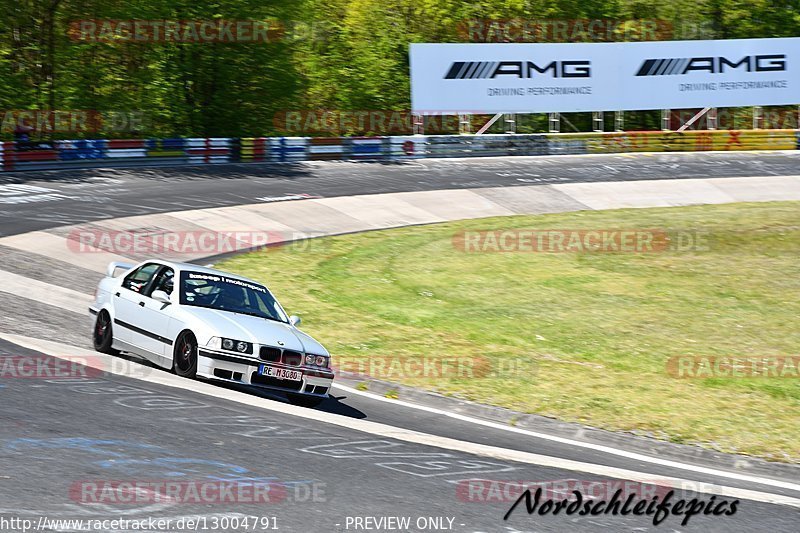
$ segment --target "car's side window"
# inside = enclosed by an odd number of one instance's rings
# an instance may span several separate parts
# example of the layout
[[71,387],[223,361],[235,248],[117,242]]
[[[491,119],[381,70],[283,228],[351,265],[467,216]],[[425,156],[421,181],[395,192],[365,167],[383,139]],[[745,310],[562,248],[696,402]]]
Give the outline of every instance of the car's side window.
[[172,268],[166,267],[157,274],[154,282],[146,295],[151,295],[153,291],[158,290],[163,291],[170,295],[174,286],[174,272]]
[[123,279],[122,287],[140,293],[145,288],[152,277],[161,266],[161,265],[153,263],[149,264],[146,264],[132,272]]

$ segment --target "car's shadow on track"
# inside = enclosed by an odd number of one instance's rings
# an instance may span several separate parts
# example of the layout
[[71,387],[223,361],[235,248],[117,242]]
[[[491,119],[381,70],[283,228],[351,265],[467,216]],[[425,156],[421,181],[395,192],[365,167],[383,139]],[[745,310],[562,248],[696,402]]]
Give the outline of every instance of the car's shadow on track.
[[[287,404],[291,403],[283,393],[234,383],[200,378],[195,378],[199,381],[220,387]],[[349,417],[361,419],[367,418],[366,414],[360,410],[341,402],[348,397],[344,396],[337,397],[331,396],[315,407],[306,409],[313,410],[317,410]],[[172,373],[138,356],[126,353],[122,353],[117,356],[118,358],[142,365],[156,371]]]
[[[331,395],[316,407],[307,409],[321,411],[359,419],[367,418],[367,415],[363,412],[342,402],[347,396],[336,397]],[[286,396],[279,392],[242,385],[230,383],[207,380],[202,380],[208,383],[267,399],[284,403],[291,404]]]

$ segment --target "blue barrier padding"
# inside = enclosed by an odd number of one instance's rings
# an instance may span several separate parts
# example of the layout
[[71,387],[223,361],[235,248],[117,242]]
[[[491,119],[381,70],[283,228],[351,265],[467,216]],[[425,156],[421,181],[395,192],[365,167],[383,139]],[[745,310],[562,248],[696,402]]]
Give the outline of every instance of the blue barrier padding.
[[380,154],[382,150],[382,144],[352,144],[352,152],[355,154]]
[[75,148],[84,149],[98,149],[102,150],[106,148],[108,144],[107,140],[82,140],[76,141]]
[[145,148],[150,149],[183,149],[186,145],[185,139],[181,138],[170,138],[168,139],[149,139],[145,140]]
[[278,146],[271,146],[271,154],[277,156],[279,161],[284,162],[288,160],[296,160],[296,158],[288,158],[289,154],[306,154],[306,146],[302,145],[288,145],[286,138],[282,137],[278,139]]
[[108,141],[104,139],[98,140],[73,140],[57,141],[56,144],[57,149],[63,150],[78,149],[104,149],[107,147]]
[[107,140],[102,139],[100,140],[79,140],[57,141],[56,146],[58,153],[58,159],[64,161],[70,161],[90,159],[101,159],[105,157],[105,151],[107,144]]
[[181,138],[170,138],[166,139],[161,139],[161,147],[167,149],[179,149],[185,147],[185,139]]
[[96,149],[85,148],[81,149],[74,149],[60,150],[59,155],[59,159],[65,161],[87,159],[101,159],[105,157],[105,151],[101,149]]

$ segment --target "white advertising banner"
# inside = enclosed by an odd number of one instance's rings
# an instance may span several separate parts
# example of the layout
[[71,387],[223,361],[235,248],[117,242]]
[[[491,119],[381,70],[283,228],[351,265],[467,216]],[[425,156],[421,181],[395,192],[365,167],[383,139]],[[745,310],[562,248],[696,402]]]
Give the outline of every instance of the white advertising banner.
[[410,44],[412,111],[420,113],[522,113],[632,110],[800,104],[800,38],[778,38],[772,39],[614,43],[516,44]]

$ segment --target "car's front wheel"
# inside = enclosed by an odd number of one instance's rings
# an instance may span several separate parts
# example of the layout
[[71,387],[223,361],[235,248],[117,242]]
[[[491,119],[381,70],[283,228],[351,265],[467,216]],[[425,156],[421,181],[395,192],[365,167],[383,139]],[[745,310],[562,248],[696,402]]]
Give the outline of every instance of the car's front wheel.
[[107,311],[103,310],[98,313],[93,330],[93,345],[95,350],[99,352],[111,355],[118,355],[119,351],[113,348],[113,335],[112,322],[110,316]]
[[287,394],[288,399],[292,404],[305,407],[312,408],[317,406],[325,399],[323,398],[299,394]]
[[194,335],[187,331],[180,334],[175,343],[173,355],[173,371],[181,377],[194,378],[197,370],[198,345]]

